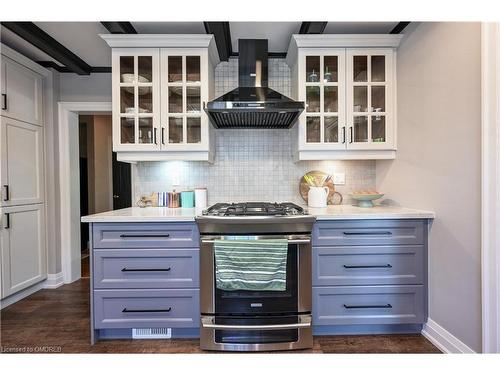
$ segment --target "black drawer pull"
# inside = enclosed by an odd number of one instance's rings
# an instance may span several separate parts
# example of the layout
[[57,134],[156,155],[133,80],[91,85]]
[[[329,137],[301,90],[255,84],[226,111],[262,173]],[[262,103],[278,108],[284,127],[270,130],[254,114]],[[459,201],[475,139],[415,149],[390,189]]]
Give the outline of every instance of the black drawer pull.
[[344,268],[349,269],[357,269],[374,268],[392,268],[392,266],[391,264],[387,264],[385,265],[343,265]]
[[343,304],[344,308],[349,309],[365,309],[384,308],[392,308],[392,306],[391,304],[381,305],[349,305]]
[[169,267],[167,268],[124,268],[120,271],[125,272],[167,272],[171,270],[171,268]]
[[130,309],[124,308],[122,311],[122,312],[127,313],[134,313],[153,312],[169,312],[173,309],[171,307],[167,309]]
[[4,228],[5,229],[9,229],[10,227],[10,213],[5,213],[6,217],[6,224]]
[[10,199],[9,185],[3,185],[5,189],[5,196],[4,201],[9,201]]
[[5,94],[2,94],[3,103],[2,104],[2,110],[7,110],[7,94],[3,93]]
[[167,238],[171,235],[167,234],[121,234],[120,237],[123,238]]
[[365,232],[348,232],[344,231],[343,234],[347,236],[359,236],[378,235],[388,235],[388,236],[392,235],[392,232],[388,231],[383,231]]

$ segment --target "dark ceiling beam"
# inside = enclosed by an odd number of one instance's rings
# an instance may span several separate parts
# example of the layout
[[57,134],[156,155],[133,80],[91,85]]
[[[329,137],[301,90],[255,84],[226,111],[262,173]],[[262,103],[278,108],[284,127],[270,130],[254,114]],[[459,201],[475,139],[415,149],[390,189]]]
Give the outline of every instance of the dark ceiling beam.
[[[38,64],[46,68],[51,68],[61,73],[73,73],[71,70],[64,66],[59,65],[53,61],[37,61]],[[111,67],[91,67],[91,73],[111,73]]]
[[390,32],[390,34],[398,34],[402,32],[410,23],[411,22],[399,22]]
[[233,56],[232,45],[229,22],[204,22],[204,26],[207,34],[213,34],[214,36],[220,60],[223,61],[228,61],[229,57]]
[[137,32],[133,26],[130,22],[113,22],[107,21],[109,22],[101,22],[102,25],[112,34],[137,34]]
[[300,29],[299,34],[322,34],[326,28],[327,22],[302,22]]
[[69,70],[80,75],[89,75],[92,70],[91,66],[89,65],[79,57],[61,44],[33,23],[31,22],[1,22],[2,25],[54,59],[65,66]]

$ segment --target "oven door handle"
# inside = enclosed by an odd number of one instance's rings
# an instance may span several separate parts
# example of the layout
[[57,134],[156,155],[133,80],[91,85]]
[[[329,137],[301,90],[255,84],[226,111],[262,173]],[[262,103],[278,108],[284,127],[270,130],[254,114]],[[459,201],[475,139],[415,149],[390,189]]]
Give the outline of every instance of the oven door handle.
[[223,325],[214,323],[214,317],[201,317],[201,324],[203,328],[207,328],[221,330],[279,330],[299,328],[304,328],[311,327],[311,322],[312,320],[310,316],[303,317],[299,317],[299,323],[285,324],[261,325]]
[[[289,239],[288,242],[290,244],[303,244],[310,243],[312,239],[308,238],[303,238],[305,239]],[[215,243],[216,240],[219,240],[219,238],[215,239],[213,238],[209,238],[211,239],[201,239],[201,242],[204,243]]]

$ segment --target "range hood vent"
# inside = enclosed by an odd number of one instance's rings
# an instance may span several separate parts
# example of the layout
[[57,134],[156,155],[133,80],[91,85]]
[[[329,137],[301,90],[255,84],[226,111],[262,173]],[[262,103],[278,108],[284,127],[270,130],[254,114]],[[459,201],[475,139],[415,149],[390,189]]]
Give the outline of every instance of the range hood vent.
[[216,128],[254,128],[287,129],[291,127],[304,109],[304,103],[295,101],[268,87],[268,51],[267,40],[239,39],[239,87],[208,103],[205,110]]

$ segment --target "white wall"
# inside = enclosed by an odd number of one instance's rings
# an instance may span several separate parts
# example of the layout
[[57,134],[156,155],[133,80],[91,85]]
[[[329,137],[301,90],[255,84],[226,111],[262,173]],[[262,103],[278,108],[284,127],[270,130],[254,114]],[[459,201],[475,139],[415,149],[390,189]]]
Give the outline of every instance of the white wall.
[[87,76],[83,75],[79,75],[72,73],[64,73],[60,75],[60,101],[67,102],[111,102],[112,89],[111,84],[111,73],[95,73]]
[[480,226],[481,198],[480,193],[481,169],[480,138],[481,134],[480,89],[480,23],[423,23],[415,26],[407,34],[398,51],[398,148],[396,161],[378,161],[376,169],[377,188],[398,204],[435,211],[436,217],[430,231],[429,244],[429,317],[475,351],[481,351],[481,291]]

